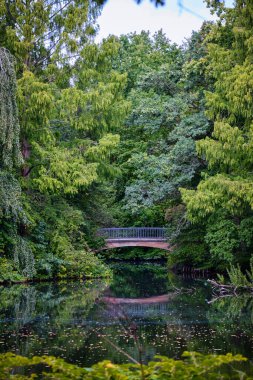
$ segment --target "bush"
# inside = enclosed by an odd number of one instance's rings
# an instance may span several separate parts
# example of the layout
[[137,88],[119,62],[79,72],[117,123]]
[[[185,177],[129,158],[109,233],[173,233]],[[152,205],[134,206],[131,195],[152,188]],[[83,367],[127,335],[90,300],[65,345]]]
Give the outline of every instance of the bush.
[[96,257],[94,253],[81,250],[74,250],[74,251],[66,253],[64,258],[59,258],[52,254],[48,254],[43,257],[41,257],[37,260],[36,267],[38,274],[38,278],[76,278],[89,277],[93,278],[100,277],[111,277],[111,270],[100,260]]
[[169,256],[167,251],[155,248],[135,247],[126,247],[128,248],[109,249],[102,252],[99,256],[107,259],[120,260],[156,260],[165,259]]
[[230,283],[236,287],[253,287],[253,256],[250,261],[250,270],[247,270],[245,275],[242,271],[239,265],[235,266],[231,265],[230,269],[227,269],[228,274]]
[[209,248],[210,253],[213,266],[217,268],[224,269],[228,266],[232,264],[234,260],[234,253],[237,247],[238,248],[240,243],[238,235],[238,229],[232,220],[226,219],[222,213],[219,215],[215,215],[209,219],[207,227],[207,232],[205,237],[205,241]]
[[253,379],[240,371],[233,370],[231,363],[244,361],[248,360],[240,355],[225,354],[227,355],[205,355],[193,352],[185,352],[182,357],[182,360],[176,360],[160,356],[156,357],[157,361],[152,361],[148,365],[130,364],[116,365],[107,360],[94,365],[92,368],[82,368],[68,363],[63,360],[48,356],[27,358],[9,353],[5,354],[0,354],[0,379],[7,380],[29,380],[40,378],[51,380],[97,380],[101,379],[116,380],[145,380],[152,379],[161,380],[165,379],[186,380],[193,380],[238,379]]
[[175,266],[181,266],[188,265],[195,268],[202,269],[211,268],[210,255],[208,254],[207,247],[204,241],[204,230],[201,226],[195,225],[197,226],[191,226],[184,230],[176,240],[176,245],[174,249],[168,257],[168,264],[169,268],[173,268]]
[[64,264],[61,266],[59,276],[62,277],[107,277],[111,276],[111,270],[100,260],[96,257],[94,253],[81,250],[80,251],[76,251],[69,253],[65,260]]
[[173,268],[176,264],[176,266],[181,266],[188,265],[193,267],[197,269],[203,269],[208,268],[210,267],[210,263],[206,259],[205,261],[206,255],[206,248],[204,244],[188,243],[186,243],[186,244],[177,248],[169,255],[168,260],[168,264],[169,268]]
[[61,271],[62,266],[64,266],[65,262],[64,260],[59,258],[51,253],[49,253],[42,256],[42,255],[36,258],[36,265],[35,265],[37,272],[37,277],[40,278],[54,278],[58,276]]
[[24,277],[18,273],[18,272],[15,268],[14,263],[10,260],[4,257],[1,257],[0,260],[0,282],[17,282],[24,281],[25,279],[25,277]]

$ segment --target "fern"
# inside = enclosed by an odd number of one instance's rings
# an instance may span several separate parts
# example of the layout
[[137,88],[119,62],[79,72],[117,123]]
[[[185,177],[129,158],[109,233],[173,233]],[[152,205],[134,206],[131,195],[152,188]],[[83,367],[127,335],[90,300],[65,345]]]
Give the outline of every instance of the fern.
[[[241,286],[251,286],[252,284],[252,282],[250,282],[245,274],[244,275],[239,265],[238,263],[237,266],[230,265],[230,269],[227,269],[227,274],[228,272],[229,279],[232,285],[240,287]],[[251,274],[249,273],[249,275],[248,273],[249,279]],[[251,265],[251,269],[252,271],[252,267]]]

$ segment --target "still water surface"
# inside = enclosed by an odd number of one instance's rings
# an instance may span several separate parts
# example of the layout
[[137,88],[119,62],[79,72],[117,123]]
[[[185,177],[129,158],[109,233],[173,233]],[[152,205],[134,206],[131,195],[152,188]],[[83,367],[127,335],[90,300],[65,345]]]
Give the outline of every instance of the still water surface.
[[214,300],[209,286],[204,279],[193,280],[169,274],[164,266],[159,264],[136,264],[122,263],[113,265],[114,277],[110,284],[104,281],[53,283],[44,283],[28,285],[15,285],[8,287],[0,287],[0,352],[10,351],[27,356],[48,354],[64,358],[70,362],[85,366],[89,366],[100,360],[109,359],[115,362],[128,362],[130,356],[138,360],[141,348],[143,360],[147,362],[156,354],[167,355],[178,359],[185,350],[194,350],[205,353],[240,353],[252,359],[253,355],[253,296],[231,297]]

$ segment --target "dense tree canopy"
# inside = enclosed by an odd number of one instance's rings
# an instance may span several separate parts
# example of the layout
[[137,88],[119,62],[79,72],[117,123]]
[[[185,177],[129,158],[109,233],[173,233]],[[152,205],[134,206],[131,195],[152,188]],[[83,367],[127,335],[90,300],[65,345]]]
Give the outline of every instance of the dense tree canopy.
[[[197,152],[207,160],[209,168],[195,190],[182,190],[183,199],[187,206],[188,216],[192,221],[200,221],[209,216],[212,226],[207,235],[207,240],[213,253],[219,262],[219,256],[228,263],[234,260],[233,254],[240,245],[251,247],[252,243],[252,212],[253,204],[252,149],[253,145],[252,122],[252,96],[253,72],[252,57],[253,9],[251,1],[237,1],[234,9],[227,9],[221,6],[217,10],[225,22],[214,26],[208,38],[208,65],[207,69],[212,75],[215,81],[214,91],[206,93],[207,116],[215,121],[212,136],[199,141],[197,145]],[[233,236],[225,240],[230,241],[226,257],[222,241],[228,234]],[[248,239],[245,240],[245,228],[247,228]],[[217,226],[212,225],[217,220]],[[221,234],[221,228],[225,236]],[[221,235],[217,240],[217,234]]]
[[202,30],[198,33],[193,34],[192,38],[181,48],[171,43],[160,30],[152,37],[146,32],[121,37],[118,58],[115,63],[116,69],[128,72],[128,80],[126,90],[126,96],[131,103],[131,110],[124,127],[120,129],[121,142],[117,151],[117,160],[122,172],[121,176],[117,181],[117,191],[116,198],[125,210],[126,223],[143,223],[147,225],[164,223],[165,209],[180,202],[179,186],[190,186],[196,182],[200,171],[203,166],[203,161],[197,157],[194,141],[206,135],[210,129],[210,125],[204,113],[203,96],[203,89],[208,88],[208,84],[200,80],[205,63],[195,63],[202,59],[205,54],[205,47],[199,48],[210,28],[210,24],[204,24]]
[[[86,252],[84,209],[80,210],[74,197],[84,198],[90,185],[101,182],[105,176],[114,175],[116,171],[108,159],[119,140],[117,128],[122,122],[128,109],[128,103],[123,96],[127,75],[118,73],[112,67],[112,61],[118,50],[118,44],[114,38],[107,39],[99,46],[92,41],[96,28],[94,21],[100,10],[94,1],[57,1],[53,2],[41,1],[18,2],[15,6],[9,1],[1,3],[0,11],[1,44],[5,47],[1,52],[2,71],[1,92],[2,105],[1,112],[1,127],[4,139],[1,144],[4,166],[10,169],[14,166],[22,165],[22,176],[19,181],[23,190],[22,201],[20,186],[14,176],[6,178],[6,174],[2,173],[3,194],[8,187],[13,189],[14,202],[10,200],[12,192],[3,198],[6,204],[11,203],[12,215],[3,215],[4,230],[2,234],[3,258],[7,277],[17,270],[24,277],[32,277],[35,269],[28,274],[27,267],[35,265],[41,275],[68,275],[72,270],[71,265],[78,265],[75,260],[82,260],[84,267],[87,260],[95,261]],[[11,241],[12,223],[16,223],[16,232]],[[17,72],[17,91],[13,60],[15,56]],[[11,64],[4,64],[9,59]],[[18,259],[13,253],[18,252]],[[20,152],[20,144],[23,156]]]
[[96,19],[101,11],[104,1],[73,0],[7,1],[0,1],[0,158],[0,223],[0,280],[22,280],[35,277],[65,277],[76,272],[79,276],[108,274],[105,268],[90,252],[90,248],[102,244],[94,235],[98,226],[167,225],[171,241],[177,246],[170,258],[170,265],[178,264],[194,266],[224,268],[233,263],[248,265],[253,246],[252,135],[252,31],[253,8],[250,0],[236,0],[234,8],[226,8],[224,4],[215,0],[208,0],[207,4],[217,15],[217,23],[204,22],[200,30],[196,32],[181,46],[174,45],[161,30],[151,36],[149,32],[133,33],[118,38],[111,36],[98,44],[93,41],[97,30]]

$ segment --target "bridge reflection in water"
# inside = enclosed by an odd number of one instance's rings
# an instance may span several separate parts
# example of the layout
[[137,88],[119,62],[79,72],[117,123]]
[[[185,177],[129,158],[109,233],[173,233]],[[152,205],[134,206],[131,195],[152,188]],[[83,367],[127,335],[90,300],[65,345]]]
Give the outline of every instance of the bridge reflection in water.
[[107,316],[110,316],[110,318],[115,318],[119,317],[119,313],[123,318],[145,318],[145,319],[157,317],[161,317],[161,315],[166,315],[171,313],[171,309],[170,302],[176,295],[176,293],[172,293],[159,296],[150,297],[146,298],[124,298],[108,297],[104,297],[100,300],[106,305],[104,310]]
[[136,247],[134,246],[157,248],[166,250],[170,251],[170,247],[167,241],[166,229],[161,227],[129,227],[125,228],[102,228],[98,230],[98,235],[105,239],[106,245],[101,249],[107,249],[125,247]]

